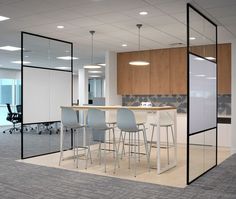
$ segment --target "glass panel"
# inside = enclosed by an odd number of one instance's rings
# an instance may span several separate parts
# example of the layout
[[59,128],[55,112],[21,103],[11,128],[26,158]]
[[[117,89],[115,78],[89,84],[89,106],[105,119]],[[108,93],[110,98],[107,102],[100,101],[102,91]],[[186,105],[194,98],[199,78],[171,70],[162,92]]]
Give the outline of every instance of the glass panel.
[[[29,67],[24,67],[23,74],[24,96],[23,117],[24,126],[23,131],[23,158],[34,156],[55,152],[60,150],[60,122],[54,122],[60,120],[60,106],[63,105],[64,95],[69,104],[72,101],[67,99],[70,98],[71,94],[67,94],[64,90],[71,92],[71,89],[65,89],[71,86],[71,74],[72,69],[71,62],[71,44],[46,38],[28,34],[23,34],[23,56],[24,60],[23,65]],[[71,148],[71,131],[68,129],[64,129],[64,138],[63,147],[65,150]],[[20,103],[21,95],[19,91],[20,87],[20,82],[17,82],[16,91],[16,102]],[[34,107],[37,104],[38,109]],[[48,69],[55,69],[53,70],[46,70]],[[34,74],[38,74],[35,77]],[[28,96],[27,93],[31,93]]]
[[24,65],[39,67],[49,68],[65,70],[71,70],[71,44],[52,40],[40,37],[39,37],[26,34],[24,36]]
[[216,165],[217,161],[216,145],[217,117],[217,59],[216,55],[217,49],[216,26],[192,8],[188,6],[189,10],[189,44],[188,48],[189,52],[189,75],[189,93],[188,91],[189,99],[189,110],[188,121],[189,125],[188,134],[189,138],[188,177],[188,183],[192,182],[195,179],[200,176],[211,168]]
[[214,130],[207,131],[199,134],[193,135],[190,136],[189,149],[189,181],[193,180],[211,168],[215,165],[216,165],[216,129],[212,129]]

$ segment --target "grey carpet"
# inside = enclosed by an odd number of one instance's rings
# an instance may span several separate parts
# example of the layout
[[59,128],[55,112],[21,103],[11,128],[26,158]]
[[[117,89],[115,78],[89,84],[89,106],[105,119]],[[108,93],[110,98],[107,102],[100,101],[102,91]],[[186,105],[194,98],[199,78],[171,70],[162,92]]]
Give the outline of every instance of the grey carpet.
[[63,199],[83,199],[88,198],[101,199],[111,198],[116,199],[120,198],[125,199],[139,199],[143,198],[148,199],[152,199],[156,198],[161,199],[189,199],[193,198],[200,199],[236,199],[236,155],[232,156],[220,165],[192,184],[184,189],[170,187],[132,181],[94,175],[77,172],[68,171],[60,169],[50,168],[16,162],[15,159],[19,159],[20,151],[20,138],[19,134],[14,134],[12,135],[0,133],[0,199],[52,199],[56,198]]

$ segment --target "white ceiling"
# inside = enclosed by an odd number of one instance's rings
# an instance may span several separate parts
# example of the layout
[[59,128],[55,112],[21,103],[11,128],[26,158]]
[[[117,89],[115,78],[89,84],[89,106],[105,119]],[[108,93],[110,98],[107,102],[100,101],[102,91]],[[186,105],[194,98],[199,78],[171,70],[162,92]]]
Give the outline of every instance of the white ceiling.
[[[95,30],[94,41],[94,56],[95,62],[100,63],[104,62],[105,52],[109,50],[118,52],[138,50],[138,37],[136,23],[142,23],[141,36],[141,49],[171,48],[170,43],[181,43],[186,44],[186,3],[191,2],[203,12],[209,16],[219,25],[219,43],[229,42],[236,37],[236,0],[196,0],[192,1],[184,0],[0,0],[0,15],[12,18],[6,21],[0,22],[0,46],[4,46],[8,45],[20,47],[20,31],[26,31],[68,41],[74,42],[74,56],[81,58],[73,63],[77,68],[89,63],[91,54],[90,50],[91,38],[88,30]],[[16,68],[20,66],[9,62],[19,60],[20,56],[19,52],[5,52],[0,49],[0,67],[4,68]],[[145,16],[139,16],[139,11],[147,11],[149,14]],[[56,29],[57,25],[64,25],[65,29]],[[122,42],[129,45],[126,47],[121,47]]]

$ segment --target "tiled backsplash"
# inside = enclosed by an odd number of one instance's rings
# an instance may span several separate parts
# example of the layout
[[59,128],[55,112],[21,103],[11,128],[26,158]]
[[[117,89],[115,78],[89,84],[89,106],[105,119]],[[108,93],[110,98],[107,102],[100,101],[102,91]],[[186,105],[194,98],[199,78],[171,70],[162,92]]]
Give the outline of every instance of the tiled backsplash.
[[[125,106],[139,106],[141,102],[150,102],[155,106],[173,106],[177,107],[177,112],[180,113],[186,113],[187,111],[187,96],[185,95],[138,95],[140,96],[134,95],[126,95],[122,97],[122,104]],[[231,95],[219,95],[218,98],[218,114],[221,115],[231,115]]]

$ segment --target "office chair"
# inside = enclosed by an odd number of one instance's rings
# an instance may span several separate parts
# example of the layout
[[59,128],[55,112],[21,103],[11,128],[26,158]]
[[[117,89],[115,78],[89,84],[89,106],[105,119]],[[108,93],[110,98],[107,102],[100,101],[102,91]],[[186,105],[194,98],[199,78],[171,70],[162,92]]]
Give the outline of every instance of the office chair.
[[23,117],[20,117],[18,113],[16,113],[12,112],[12,111],[11,107],[9,103],[5,104],[7,105],[8,113],[6,119],[8,121],[12,123],[13,125],[13,127],[5,130],[4,129],[3,133],[6,133],[6,131],[9,131],[10,134],[12,134],[12,132],[15,132],[21,129],[19,128],[18,127],[17,129],[16,124],[21,122],[22,118]]

